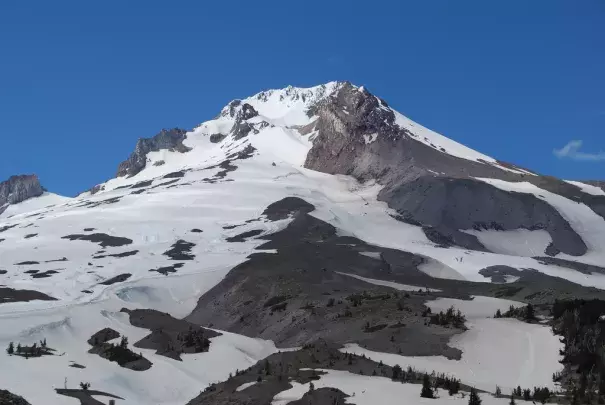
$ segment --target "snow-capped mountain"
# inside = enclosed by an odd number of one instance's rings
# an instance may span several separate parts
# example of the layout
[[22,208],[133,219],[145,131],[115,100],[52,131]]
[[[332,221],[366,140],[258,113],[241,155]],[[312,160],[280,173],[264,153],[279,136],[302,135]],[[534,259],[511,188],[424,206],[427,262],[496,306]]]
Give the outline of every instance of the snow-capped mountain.
[[[379,375],[396,373],[395,365],[414,367],[419,372],[442,372],[482,391],[484,401],[504,404],[507,399],[488,396],[499,386],[508,393],[516,387],[562,389],[551,377],[562,370],[559,352],[564,344],[539,320],[493,319],[493,314],[533,303],[544,316],[556,298],[602,298],[605,287],[605,192],[602,184],[557,180],[484,155],[411,121],[364,88],[343,81],[305,89],[292,87],[267,91],[227,104],[216,117],[190,131],[166,128],[153,137],[138,140],[134,151],[117,169],[116,176],[72,199],[45,192],[35,177],[15,177],[0,185],[0,345],[28,345],[28,350],[4,357],[0,367],[0,387],[37,404],[106,403],[113,395],[118,404],[234,404],[341,403],[348,394],[357,404],[398,403],[402,396],[416,401],[417,384],[400,384]],[[433,320],[427,308],[446,313],[451,304],[462,312]],[[44,352],[37,353],[30,345],[46,339]],[[492,352],[495,344],[503,355]]]

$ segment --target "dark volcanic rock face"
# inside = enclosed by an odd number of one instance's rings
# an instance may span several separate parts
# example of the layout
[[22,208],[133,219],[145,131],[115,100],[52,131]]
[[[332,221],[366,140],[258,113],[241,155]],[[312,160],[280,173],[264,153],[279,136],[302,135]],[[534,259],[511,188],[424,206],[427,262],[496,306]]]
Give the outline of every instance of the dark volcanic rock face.
[[43,194],[44,190],[39,181],[38,177],[35,175],[22,175],[18,176],[13,176],[4,182],[0,182],[0,208],[7,204],[16,204],[31,198],[37,197]]
[[147,309],[143,309],[129,310],[124,308],[120,311],[128,314],[132,325],[141,328],[149,329],[152,333],[134,344],[135,347],[140,348],[156,350],[156,353],[176,360],[181,360],[181,355],[189,353],[201,353],[209,350],[211,343],[209,339],[222,335],[220,333],[207,329],[202,328],[184,320],[177,319],[168,314],[153,310]]
[[[458,245],[473,249],[477,247],[454,237],[462,229],[485,229],[508,230],[523,229],[548,231],[553,240],[553,247],[562,252],[577,256],[585,254],[588,247],[561,216],[556,209],[531,194],[507,192],[481,181],[466,179],[456,179],[424,176],[399,187],[385,195],[391,206],[401,214],[422,224],[431,226],[438,230],[453,236]],[[464,234],[466,238],[475,238],[470,235]]]
[[[492,178],[513,182],[528,181],[543,189],[589,205],[597,214],[605,217],[605,197],[583,193],[575,186],[551,177],[527,175],[508,171],[487,162],[467,160],[447,154],[447,150],[430,146],[418,141],[419,136],[398,125],[394,113],[385,102],[367,92],[345,83],[337,92],[310,109],[309,113],[318,116],[313,128],[319,132],[305,161],[305,167],[329,173],[351,175],[361,180],[375,179],[385,186],[378,197],[398,211],[402,220],[424,227],[428,238],[443,246],[456,245],[475,250],[486,250],[475,237],[459,231],[474,228],[525,229],[543,229],[548,231],[554,241],[546,253],[553,255],[562,252],[577,256],[585,254],[587,246],[554,208],[529,194],[506,192],[472,179],[473,177]],[[500,164],[514,170],[519,168],[508,164]]]
[[152,138],[140,138],[137,143],[135,150],[128,159],[119,165],[116,177],[128,176],[130,177],[137,174],[146,167],[147,155],[149,152],[158,151],[164,149],[185,153],[191,150],[182,143],[186,136],[186,131],[178,128],[168,130],[164,129]]
[[[277,253],[255,253],[245,262],[233,268],[223,280],[200,299],[196,308],[186,320],[199,325],[211,325],[215,328],[275,341],[279,345],[290,347],[303,345],[319,337],[339,344],[355,341],[364,346],[375,350],[412,355],[443,355],[450,358],[459,358],[461,352],[446,345],[449,339],[462,330],[426,325],[423,316],[425,302],[436,297],[417,291],[404,296],[387,287],[377,286],[346,274],[352,274],[364,277],[396,280],[400,277],[408,277],[407,281],[418,281],[423,288],[428,277],[416,268],[426,260],[410,253],[377,248],[355,238],[338,236],[334,227],[306,213],[312,205],[300,200],[288,198],[272,205],[266,213],[293,216],[293,220],[285,230],[263,237],[267,242],[258,249],[275,249]],[[298,210],[285,214],[288,207]]]

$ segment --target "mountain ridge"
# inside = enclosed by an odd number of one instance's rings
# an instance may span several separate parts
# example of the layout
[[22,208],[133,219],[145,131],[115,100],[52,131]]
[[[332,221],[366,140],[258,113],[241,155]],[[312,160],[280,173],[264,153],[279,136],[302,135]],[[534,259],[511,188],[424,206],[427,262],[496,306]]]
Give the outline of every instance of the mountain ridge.
[[[309,390],[308,383],[338,389],[339,396],[307,396],[304,400],[330,401],[369,390],[386,405],[419,395],[421,375],[452,375],[464,390],[477,386],[487,404],[506,405],[509,399],[489,396],[496,386],[507,392],[518,386],[557,389],[568,383],[552,380],[553,373],[573,382],[580,378],[559,354],[574,348],[563,342],[545,318],[559,300],[604,298],[605,220],[598,212],[603,198],[597,186],[546,177],[476,152],[410,121],[365,88],[341,81],[306,89],[286,88],[232,101],[213,118],[191,130],[169,129],[138,143],[114,177],[71,200],[47,193],[10,206],[0,216],[0,344],[29,351],[5,356],[0,378],[5,386],[34,405],[66,405],[71,399],[103,395],[140,405],[152,403],[241,405],[300,399],[295,389]],[[51,348],[26,361],[32,342],[47,342]],[[407,385],[384,377],[405,370]],[[71,388],[80,381],[91,383],[93,391]],[[537,320],[522,319],[531,304]],[[446,401],[467,402],[457,394]],[[448,397],[433,399],[437,405]]]

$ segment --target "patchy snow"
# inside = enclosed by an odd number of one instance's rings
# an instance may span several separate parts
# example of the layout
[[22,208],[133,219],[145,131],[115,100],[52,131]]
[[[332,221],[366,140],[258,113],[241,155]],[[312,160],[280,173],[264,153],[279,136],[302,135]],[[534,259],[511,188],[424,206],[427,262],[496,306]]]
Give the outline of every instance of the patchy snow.
[[393,366],[397,364],[404,368],[411,366],[421,371],[446,373],[455,376],[465,383],[493,393],[498,385],[506,393],[519,385],[523,387],[545,386],[554,389],[552,374],[562,368],[559,362],[559,351],[563,346],[558,337],[553,335],[549,327],[536,324],[528,324],[514,319],[492,318],[497,310],[505,311],[512,305],[516,307],[525,305],[514,301],[495,298],[475,296],[471,301],[443,298],[425,303],[433,312],[446,310],[452,306],[460,310],[467,318],[466,326],[470,329],[450,339],[449,345],[462,351],[462,360],[449,360],[442,356],[416,357],[370,351],[355,344],[348,344],[342,351],[366,356],[375,361],[382,361],[386,364]]
[[415,291],[422,290],[424,291],[428,290],[432,292],[437,292],[442,291],[437,289],[427,289],[426,287],[422,287],[403,284],[400,283],[381,280],[363,277],[357,275],[346,273],[340,272],[336,272],[336,273],[354,278],[371,284],[389,287],[401,291]]
[[479,231],[470,229],[462,231],[468,234],[476,236],[479,241],[489,250],[495,253],[506,255],[528,257],[543,256],[547,247],[552,241],[550,234],[544,230],[536,230],[532,231],[523,229],[505,231],[489,230],[483,230]]
[[364,134],[363,136],[365,143],[366,144],[370,144],[374,142],[377,138],[378,137],[378,133],[374,133],[369,135]]
[[[326,369],[318,369],[317,371],[326,372],[319,379],[313,382],[315,389],[326,388],[336,388],[349,396],[345,403],[360,405],[370,405],[431,404],[466,405],[468,401],[468,392],[465,398],[461,395],[449,396],[445,390],[438,390],[438,397],[434,399],[420,398],[421,385],[397,382],[393,381],[389,378],[376,376],[366,376],[355,374],[345,371]],[[291,380],[292,388],[275,395],[271,405],[286,405],[301,398],[309,391],[310,383],[302,384]],[[489,394],[481,393],[479,395],[484,405],[507,405],[509,400],[505,398],[497,398]],[[520,400],[516,400],[519,404],[530,403]]]
[[605,196],[605,190],[599,187],[592,185],[576,181],[564,180],[568,183],[574,185],[578,187],[585,193],[598,196]]
[[236,390],[238,392],[242,391],[258,383],[256,381],[252,381],[254,382],[245,383],[239,386]]

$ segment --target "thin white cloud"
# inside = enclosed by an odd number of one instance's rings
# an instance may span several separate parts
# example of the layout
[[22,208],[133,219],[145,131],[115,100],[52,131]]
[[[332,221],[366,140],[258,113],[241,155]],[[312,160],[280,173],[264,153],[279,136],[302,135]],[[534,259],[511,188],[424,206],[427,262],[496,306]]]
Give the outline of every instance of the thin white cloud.
[[581,152],[580,150],[583,144],[583,140],[572,140],[562,148],[553,150],[554,155],[561,159],[565,159],[566,158],[574,160],[585,161],[605,161],[605,151],[600,151],[597,153],[591,153]]

